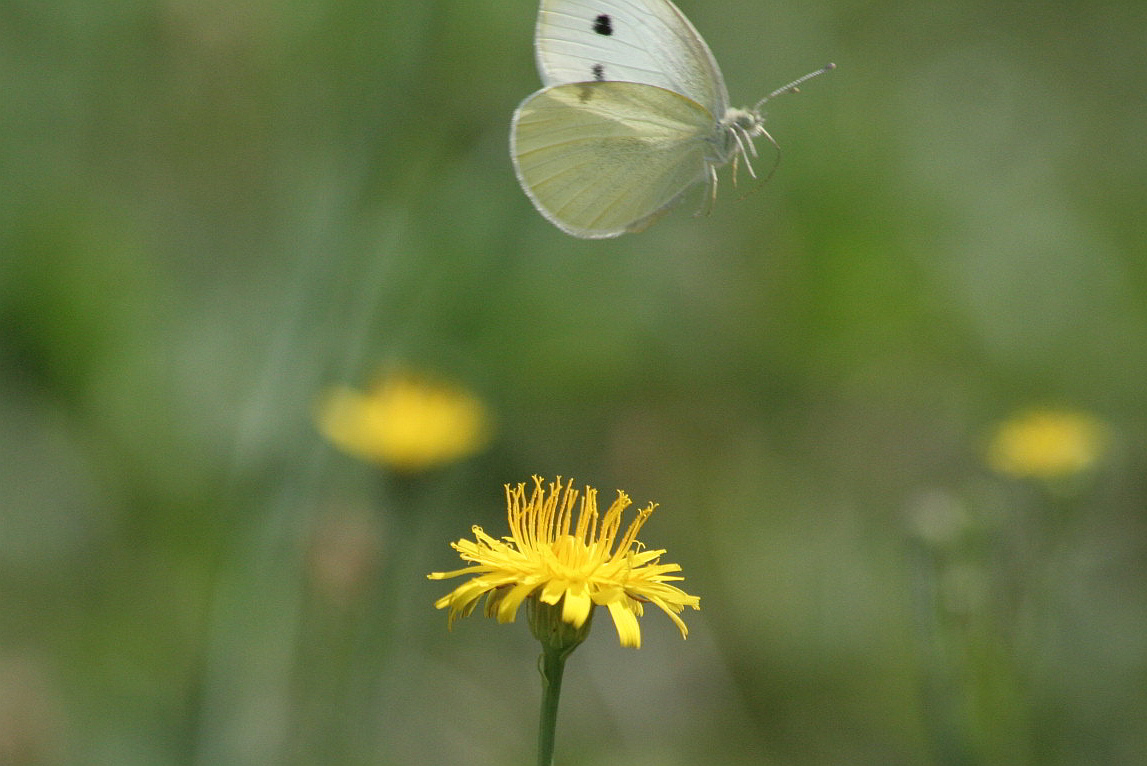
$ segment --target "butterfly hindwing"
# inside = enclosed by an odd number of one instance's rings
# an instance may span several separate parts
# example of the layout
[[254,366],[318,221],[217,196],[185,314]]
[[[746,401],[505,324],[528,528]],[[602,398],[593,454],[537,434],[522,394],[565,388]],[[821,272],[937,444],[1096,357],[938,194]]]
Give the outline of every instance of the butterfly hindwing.
[[635,82],[583,82],[546,87],[524,100],[514,115],[511,131],[511,153],[518,179],[536,206],[550,221],[571,235],[587,238],[610,237],[639,229],[696,181],[705,178],[707,141],[712,132],[712,116],[703,106],[673,91]]

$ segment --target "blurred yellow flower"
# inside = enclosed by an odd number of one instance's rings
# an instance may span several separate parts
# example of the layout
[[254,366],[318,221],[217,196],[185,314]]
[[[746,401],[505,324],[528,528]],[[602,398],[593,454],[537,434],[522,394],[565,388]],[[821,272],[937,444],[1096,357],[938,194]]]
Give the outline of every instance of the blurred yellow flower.
[[528,496],[525,483],[506,487],[510,535],[497,541],[477,526],[471,528],[476,540],[463,539],[451,544],[464,560],[477,565],[427,576],[436,580],[465,575],[475,576],[435,603],[437,609],[449,607],[449,624],[470,614],[484,595],[486,616],[495,616],[500,623],[512,622],[521,604],[528,598],[553,606],[561,605],[561,620],[575,628],[582,628],[598,604],[608,608],[623,646],[640,648],[641,636],[637,618],[643,614],[643,603],[651,603],[664,611],[676,624],[684,639],[688,630],[678,615],[686,605],[699,610],[699,599],[668,583],[682,580],[679,565],[658,563],[665,550],[645,550],[635,536],[656,507],[653,503],[640,510],[619,540],[622,512],[632,504],[628,496],[622,491],[599,521],[596,489],[586,486],[574,525],[573,513],[579,494],[571,480],[563,487],[560,477],[545,489],[542,478],[535,476],[533,492]]
[[317,420],[321,432],[340,449],[359,458],[374,461],[401,472],[416,472],[461,459],[482,449],[490,438],[490,418],[482,402],[467,391],[447,384],[430,382],[408,373],[397,373],[381,377],[366,394],[347,387],[338,387],[326,392],[319,403]]
[[1107,444],[1106,429],[1100,421],[1085,413],[1059,409],[1036,409],[1016,415],[1000,424],[988,446],[987,457],[989,465],[998,472],[1014,476],[1052,479],[1073,475],[1092,467],[1101,456]]

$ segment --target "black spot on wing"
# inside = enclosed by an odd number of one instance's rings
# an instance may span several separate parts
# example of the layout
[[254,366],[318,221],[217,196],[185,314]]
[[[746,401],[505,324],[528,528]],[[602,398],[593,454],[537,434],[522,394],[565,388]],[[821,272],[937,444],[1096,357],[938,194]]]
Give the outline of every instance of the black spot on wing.
[[605,36],[609,36],[613,34],[612,22],[610,16],[606,14],[599,14],[594,20],[592,29],[597,34]]
[[597,81],[604,81],[605,78],[604,73],[604,67],[601,63],[597,63],[592,66],[593,79]]

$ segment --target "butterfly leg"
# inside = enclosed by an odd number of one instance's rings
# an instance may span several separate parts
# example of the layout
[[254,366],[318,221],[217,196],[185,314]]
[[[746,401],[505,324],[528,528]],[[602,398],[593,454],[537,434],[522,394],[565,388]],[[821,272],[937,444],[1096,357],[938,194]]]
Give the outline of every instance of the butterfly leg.
[[779,166],[781,155],[781,149],[775,140],[768,131],[761,127],[759,130],[759,134],[764,136],[772,145],[776,150],[777,154],[776,159],[773,165],[765,179],[766,182],[771,178]]
[[749,174],[753,179],[757,178],[750,161],[750,150],[755,157],[756,155],[756,150],[751,138],[744,130],[738,126],[734,126],[732,133],[738,148],[734,158],[734,181],[735,179],[735,171],[737,160],[744,156],[744,161]]
[[715,206],[718,178],[715,165],[707,164],[706,169],[707,177],[708,193],[704,198],[701,206],[694,215],[696,216],[709,215]]

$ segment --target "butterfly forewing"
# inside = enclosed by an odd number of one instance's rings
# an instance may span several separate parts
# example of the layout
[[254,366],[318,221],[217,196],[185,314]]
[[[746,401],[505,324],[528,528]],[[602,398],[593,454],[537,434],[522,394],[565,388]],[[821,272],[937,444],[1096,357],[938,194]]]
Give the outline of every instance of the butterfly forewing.
[[539,210],[558,227],[575,236],[591,238],[609,237],[636,230],[707,173],[706,153],[713,130],[713,116],[701,105],[670,90],[633,82],[583,82],[545,88],[525,100],[514,115],[511,132],[511,153],[519,180]]
[[536,50],[539,70],[544,86],[586,81],[625,81],[655,85],[688,97],[720,118],[728,107],[728,95],[719,69],[707,45],[686,17],[669,0],[542,0],[536,30]]

